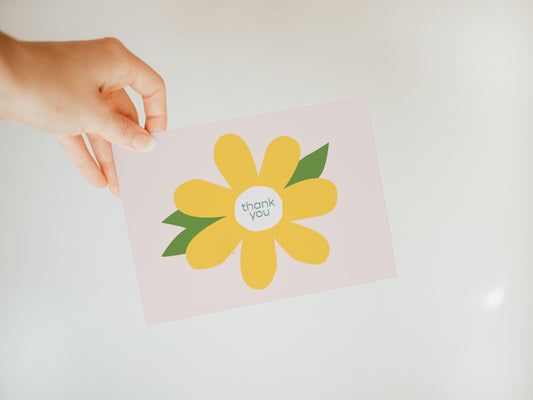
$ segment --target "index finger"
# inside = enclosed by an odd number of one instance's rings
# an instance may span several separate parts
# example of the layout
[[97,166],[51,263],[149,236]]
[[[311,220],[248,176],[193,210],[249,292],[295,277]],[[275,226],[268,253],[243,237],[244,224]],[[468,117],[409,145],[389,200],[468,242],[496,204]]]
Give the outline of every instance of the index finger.
[[149,133],[165,130],[167,125],[166,90],[164,82],[161,76],[155,72],[152,68],[132,53],[129,54],[134,58],[133,79],[129,85],[132,89],[139,93],[142,97],[146,119],[145,124],[145,128]]

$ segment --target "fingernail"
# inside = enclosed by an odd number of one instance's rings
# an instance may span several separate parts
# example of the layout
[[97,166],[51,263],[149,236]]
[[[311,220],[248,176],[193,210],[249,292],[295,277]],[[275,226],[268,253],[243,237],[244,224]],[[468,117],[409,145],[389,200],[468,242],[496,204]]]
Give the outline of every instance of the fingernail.
[[147,152],[153,150],[155,147],[156,143],[154,138],[150,135],[139,133],[135,138],[132,144],[132,146],[135,150]]

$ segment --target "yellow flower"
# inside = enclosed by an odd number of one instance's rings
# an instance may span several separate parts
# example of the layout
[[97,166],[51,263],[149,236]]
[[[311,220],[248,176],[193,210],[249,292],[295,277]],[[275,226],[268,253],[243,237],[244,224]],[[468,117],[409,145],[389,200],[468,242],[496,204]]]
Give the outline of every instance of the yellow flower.
[[279,137],[271,142],[266,150],[259,174],[249,149],[244,140],[234,134],[224,134],[216,143],[214,153],[215,163],[231,188],[228,188],[199,179],[194,179],[181,184],[175,191],[174,198],[177,208],[186,214],[198,217],[224,217],[210,225],[195,236],[186,248],[186,257],[192,268],[199,269],[211,268],[224,262],[241,241],[241,272],[244,280],[249,287],[256,289],[264,289],[272,282],[277,267],[275,241],[295,260],[310,264],[322,264],[328,257],[330,248],[327,240],[317,232],[292,221],[323,215],[331,211],[336,206],[337,192],[335,185],[329,180],[318,178],[304,180],[286,187],[295,170],[300,158],[300,147],[294,139],[286,136]]

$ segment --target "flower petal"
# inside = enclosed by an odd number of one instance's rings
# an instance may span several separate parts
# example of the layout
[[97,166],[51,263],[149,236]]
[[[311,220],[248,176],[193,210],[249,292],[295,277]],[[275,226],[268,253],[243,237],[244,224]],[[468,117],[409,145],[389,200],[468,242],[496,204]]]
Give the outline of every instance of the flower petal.
[[283,136],[275,139],[269,144],[266,150],[260,172],[259,179],[260,185],[271,187],[279,191],[283,189],[289,181],[293,174],[299,161],[300,153],[300,147],[296,140],[287,136]]
[[275,239],[286,252],[294,259],[301,262],[311,264],[321,264],[328,258],[330,249],[327,240],[319,233],[311,229],[298,224],[288,223],[280,227],[276,233]]
[[309,179],[298,182],[288,187],[281,192],[281,196],[283,203],[284,217],[287,221],[291,221],[319,216],[327,213],[334,209],[337,201],[337,191],[335,185],[330,181],[326,179],[317,178],[315,179]]
[[241,272],[244,280],[248,286],[254,289],[264,289],[269,286],[272,281],[275,274],[277,261],[276,256],[275,243],[271,234],[254,232],[248,235],[244,238],[241,250]]
[[257,184],[258,174],[252,155],[244,140],[237,135],[233,134],[226,134],[219,138],[215,145],[214,157],[216,165],[229,185],[234,189],[240,192],[248,188]]
[[186,258],[192,268],[199,269],[211,268],[224,262],[243,238],[243,231],[232,217],[225,217],[209,226],[203,230],[191,240],[186,249]]
[[234,200],[232,190],[200,179],[193,179],[182,184],[175,190],[174,197],[175,204],[178,209],[188,215],[200,217],[211,217],[224,216],[232,214],[234,205]]

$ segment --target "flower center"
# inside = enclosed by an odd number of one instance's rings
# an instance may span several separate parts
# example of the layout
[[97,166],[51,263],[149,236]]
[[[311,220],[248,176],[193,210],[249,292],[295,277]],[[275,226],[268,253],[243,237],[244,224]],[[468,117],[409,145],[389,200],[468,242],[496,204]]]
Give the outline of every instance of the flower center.
[[268,229],[276,225],[281,219],[283,210],[281,198],[276,191],[268,187],[262,186],[255,186],[249,188],[239,195],[235,203],[235,217],[238,223],[250,231],[260,231]]

